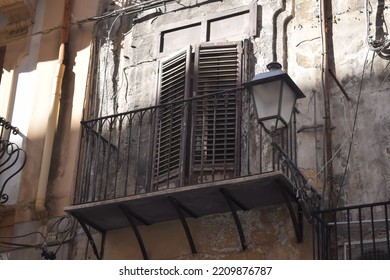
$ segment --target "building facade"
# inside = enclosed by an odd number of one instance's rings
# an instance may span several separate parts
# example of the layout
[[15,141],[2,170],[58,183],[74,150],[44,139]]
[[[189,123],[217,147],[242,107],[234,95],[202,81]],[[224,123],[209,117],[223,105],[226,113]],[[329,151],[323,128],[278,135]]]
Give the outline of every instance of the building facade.
[[[389,102],[390,40],[387,28],[388,15],[387,0],[347,1],[276,0],[268,1],[205,0],[157,1],[44,1],[0,0],[0,62],[3,70],[0,77],[1,155],[0,250],[3,259],[327,259],[388,258],[390,251],[388,214],[390,149],[388,142],[390,113],[386,108]],[[266,65],[277,60],[307,97],[298,100],[287,127],[270,134],[257,121],[252,97],[244,86],[256,74],[268,71]]]

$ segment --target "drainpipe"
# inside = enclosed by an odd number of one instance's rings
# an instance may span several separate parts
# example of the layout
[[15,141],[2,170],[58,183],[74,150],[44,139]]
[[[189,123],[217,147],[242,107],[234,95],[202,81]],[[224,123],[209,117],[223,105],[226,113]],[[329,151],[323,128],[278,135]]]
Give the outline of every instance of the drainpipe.
[[[15,100],[16,84],[15,80],[16,70],[17,67],[16,66],[10,71],[11,79],[10,87],[7,101],[8,103],[6,111],[4,118],[9,121],[11,122],[12,120],[12,114]],[[3,135],[0,135],[1,136],[5,139],[9,139],[8,138],[10,132],[8,130],[4,130],[3,133]]]
[[71,6],[71,0],[64,0],[65,4],[61,42],[59,49],[59,53],[54,78],[54,84],[52,93],[46,134],[45,139],[38,187],[35,205],[36,212],[43,223],[46,223],[48,215],[45,205],[50,168],[55,134],[57,127],[61,92],[62,84],[65,71],[65,66],[64,62],[66,47],[69,36],[69,29]]

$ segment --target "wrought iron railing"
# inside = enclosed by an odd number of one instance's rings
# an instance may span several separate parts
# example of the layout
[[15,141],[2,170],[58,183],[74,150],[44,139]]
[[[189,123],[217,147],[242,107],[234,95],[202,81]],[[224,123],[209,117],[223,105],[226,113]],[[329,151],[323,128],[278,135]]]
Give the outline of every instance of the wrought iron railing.
[[[130,196],[170,188],[174,188],[271,172],[281,169],[294,183],[297,197],[307,198],[312,189],[307,188],[305,179],[296,167],[297,154],[295,112],[290,126],[272,137],[268,136],[255,119],[251,103],[251,99],[243,89],[235,89],[230,91],[226,91],[141,109],[82,122],[82,137],[74,204],[80,204]],[[222,109],[227,107],[231,113],[231,103],[236,104],[236,115],[232,124],[232,116],[226,117]],[[204,110],[199,110],[199,104],[204,104]],[[169,130],[161,131],[164,125],[168,126]],[[176,133],[175,128],[181,128],[181,133]],[[164,123],[161,118],[173,121]],[[231,135],[235,135],[235,139],[227,139]],[[170,148],[164,151],[162,145]]]
[[390,201],[378,203],[368,204],[338,208],[338,209],[320,211],[314,214],[313,235],[313,259],[345,259],[349,260],[384,259],[390,259],[390,219]]
[[11,180],[13,178],[22,170],[25,164],[26,160],[26,155],[25,151],[16,144],[10,141],[10,133],[16,136],[19,132],[19,129],[11,125],[12,124],[2,117],[0,117],[0,203],[2,204],[6,203],[9,199],[9,195],[5,191]]

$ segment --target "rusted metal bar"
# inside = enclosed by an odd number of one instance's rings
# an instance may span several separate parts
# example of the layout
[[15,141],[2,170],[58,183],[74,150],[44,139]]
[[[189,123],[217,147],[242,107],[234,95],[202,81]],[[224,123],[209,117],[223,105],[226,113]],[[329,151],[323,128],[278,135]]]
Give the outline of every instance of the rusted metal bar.
[[333,174],[333,165],[332,158],[333,158],[331,125],[330,103],[329,86],[329,70],[330,58],[329,56],[332,32],[331,26],[328,19],[330,13],[329,8],[332,4],[327,2],[326,0],[321,0],[320,3],[321,24],[323,48],[322,67],[323,89],[324,115],[324,130],[325,140],[324,147],[325,145],[324,153],[324,163],[326,163],[326,167],[324,175],[323,187],[324,191],[328,186],[329,209],[334,208],[333,203],[334,197]]
[[350,97],[349,96],[340,82],[335,75],[331,69],[329,69],[329,72],[331,76],[336,83],[343,94],[348,101],[350,101]]

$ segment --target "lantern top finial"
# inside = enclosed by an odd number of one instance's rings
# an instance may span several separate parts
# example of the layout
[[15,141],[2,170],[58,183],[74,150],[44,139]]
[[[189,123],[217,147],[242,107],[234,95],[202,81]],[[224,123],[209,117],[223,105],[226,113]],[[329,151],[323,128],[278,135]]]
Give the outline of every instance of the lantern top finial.
[[279,70],[283,67],[282,66],[279,62],[273,61],[275,62],[269,62],[271,63],[267,64],[267,69],[270,71]]

